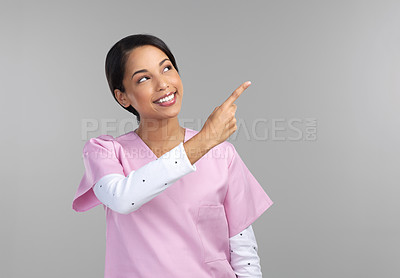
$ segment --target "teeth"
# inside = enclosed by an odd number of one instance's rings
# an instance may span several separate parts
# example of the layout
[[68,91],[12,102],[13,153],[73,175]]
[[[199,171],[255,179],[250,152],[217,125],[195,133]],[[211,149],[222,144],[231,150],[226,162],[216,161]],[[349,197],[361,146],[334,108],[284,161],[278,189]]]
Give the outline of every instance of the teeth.
[[176,93],[171,94],[171,95],[160,100],[154,103],[161,103],[172,100],[174,98],[174,94]]

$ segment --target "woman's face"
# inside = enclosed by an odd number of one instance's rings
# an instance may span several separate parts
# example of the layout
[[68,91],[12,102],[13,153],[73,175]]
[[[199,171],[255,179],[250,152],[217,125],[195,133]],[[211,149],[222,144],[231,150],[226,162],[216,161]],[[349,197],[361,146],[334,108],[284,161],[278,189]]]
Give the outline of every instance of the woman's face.
[[[156,47],[149,45],[145,45],[134,49],[129,55],[127,60],[123,82],[126,91],[123,93],[116,88],[115,95],[118,101],[125,107],[131,105],[139,112],[141,121],[154,119],[158,120],[176,117],[179,113],[181,107],[183,92],[183,86],[179,75],[166,54]],[[168,106],[155,103],[155,101],[162,98],[165,94],[175,93],[175,103]]]

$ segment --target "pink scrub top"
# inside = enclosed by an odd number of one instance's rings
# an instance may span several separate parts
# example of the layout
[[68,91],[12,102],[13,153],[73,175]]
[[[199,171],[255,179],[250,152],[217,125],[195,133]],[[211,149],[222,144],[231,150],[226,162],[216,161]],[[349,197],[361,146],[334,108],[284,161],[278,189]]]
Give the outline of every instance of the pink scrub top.
[[[195,163],[197,170],[182,177],[160,194],[130,214],[120,214],[103,205],[106,215],[106,237],[105,278],[130,278],[134,277],[147,278],[161,277],[222,278],[235,278],[236,276],[230,264],[230,252],[229,239],[245,229],[267,210],[273,203],[269,197],[248,169],[231,143],[226,141],[213,148]],[[88,140],[83,150],[83,159],[86,170],[76,193],[73,203],[73,210],[80,212],[86,211],[102,203],[96,197],[92,188],[97,181],[105,175],[114,173],[126,176],[133,171],[158,158],[135,132],[132,131],[115,138],[109,135],[104,135]],[[186,128],[184,143],[199,131]]]

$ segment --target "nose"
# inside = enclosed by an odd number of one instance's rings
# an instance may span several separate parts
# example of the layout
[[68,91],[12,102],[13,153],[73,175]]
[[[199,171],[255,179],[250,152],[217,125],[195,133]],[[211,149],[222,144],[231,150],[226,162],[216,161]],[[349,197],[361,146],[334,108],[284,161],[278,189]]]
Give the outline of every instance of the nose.
[[164,90],[168,88],[168,84],[164,77],[160,77],[158,81],[158,90]]

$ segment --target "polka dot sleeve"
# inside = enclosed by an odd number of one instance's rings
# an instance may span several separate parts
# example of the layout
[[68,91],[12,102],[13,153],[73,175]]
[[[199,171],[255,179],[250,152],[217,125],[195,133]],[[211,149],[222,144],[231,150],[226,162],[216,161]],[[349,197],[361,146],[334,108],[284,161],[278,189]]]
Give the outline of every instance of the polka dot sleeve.
[[196,171],[196,166],[191,164],[189,159],[181,141],[181,143],[170,151],[153,161],[136,170],[132,171],[127,177],[119,174],[110,174],[103,177],[96,183],[93,189],[96,196],[101,202],[111,209],[122,214],[129,214],[140,208],[144,204],[148,202],[160,194],[180,178],[192,172]]
[[251,225],[238,234],[230,238],[230,249],[231,259],[230,263],[234,271],[238,278],[247,277],[258,278],[262,278],[262,275],[260,263],[260,259],[257,253],[258,247],[252,226]]

